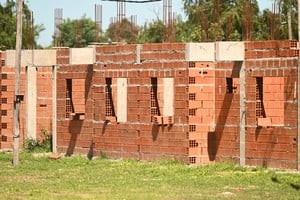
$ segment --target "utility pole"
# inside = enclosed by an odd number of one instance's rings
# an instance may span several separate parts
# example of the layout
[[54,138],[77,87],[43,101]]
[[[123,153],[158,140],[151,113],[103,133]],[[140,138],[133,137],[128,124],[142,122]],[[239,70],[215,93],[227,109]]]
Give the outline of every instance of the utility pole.
[[20,103],[22,99],[22,97],[20,94],[20,79],[21,59],[22,38],[22,14],[23,0],[18,0],[17,7],[17,25],[16,42],[15,71],[15,76],[14,97],[14,102],[13,123],[13,165],[16,166],[19,164],[19,148],[20,128]]

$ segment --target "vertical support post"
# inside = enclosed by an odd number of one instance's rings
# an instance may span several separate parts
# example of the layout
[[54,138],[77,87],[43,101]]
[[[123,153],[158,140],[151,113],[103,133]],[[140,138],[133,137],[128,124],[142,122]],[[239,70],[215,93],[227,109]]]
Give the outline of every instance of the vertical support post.
[[164,78],[163,81],[163,116],[173,116],[174,114],[174,78]]
[[[298,140],[297,147],[298,145],[297,154],[298,166],[298,171],[300,171],[300,70],[299,72],[300,66],[300,55],[299,53],[298,62],[298,71],[297,69],[298,78],[297,83],[298,81],[297,89],[298,97],[297,101],[298,115],[297,119],[298,119],[297,133],[298,135],[297,142]],[[298,46],[300,52],[300,11],[300,3],[298,0]]]
[[56,83],[57,79],[57,66],[54,65],[52,68],[52,151],[53,153],[57,153],[57,125],[56,121],[57,119],[57,115],[56,111],[57,111],[56,105],[57,94],[56,96],[57,89],[56,91],[57,85]]
[[141,61],[140,56],[142,45],[141,44],[137,44],[136,47],[136,64],[141,64]]
[[20,96],[20,80],[21,60],[22,36],[22,16],[23,0],[18,0],[17,7],[17,25],[16,42],[16,46],[15,67],[15,79],[14,96],[14,100],[13,121],[13,165],[15,166],[19,165],[19,148],[20,128],[20,105],[21,101]]
[[127,122],[127,103],[127,78],[117,78],[117,121],[119,122],[123,122],[123,123]]
[[27,66],[26,71],[26,137],[34,139],[38,138],[37,137],[37,115],[36,117],[37,109],[37,71],[35,66]]
[[239,77],[240,77],[240,166],[245,166],[245,143],[246,137],[245,139],[246,133],[245,129],[246,123],[246,107],[245,103],[246,97],[246,77],[245,62],[243,62],[241,66]]

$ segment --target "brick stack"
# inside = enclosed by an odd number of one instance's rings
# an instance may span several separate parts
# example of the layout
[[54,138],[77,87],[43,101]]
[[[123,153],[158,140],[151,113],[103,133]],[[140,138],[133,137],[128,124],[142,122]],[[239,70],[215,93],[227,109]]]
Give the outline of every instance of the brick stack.
[[51,133],[52,110],[52,68],[50,67],[38,67],[37,70],[37,130],[36,130],[38,134],[43,131],[48,131],[46,132]]
[[214,111],[215,107],[214,100],[215,76],[215,64],[212,62],[191,62],[189,65],[189,163],[194,164],[209,163],[215,159],[212,153],[216,147],[213,143],[209,143],[208,140],[210,136],[214,130],[214,122],[215,124]]
[[70,49],[68,48],[57,48],[56,53],[56,63],[60,65],[67,64],[71,63],[70,62]]

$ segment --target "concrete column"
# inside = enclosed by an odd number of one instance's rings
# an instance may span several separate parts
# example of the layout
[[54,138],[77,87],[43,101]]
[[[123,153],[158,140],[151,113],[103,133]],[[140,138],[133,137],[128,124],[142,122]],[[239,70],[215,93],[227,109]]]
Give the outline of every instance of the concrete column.
[[37,127],[36,129],[37,121],[37,115],[36,117],[37,109],[37,70],[35,66],[27,66],[26,75],[26,137],[29,138],[36,139],[37,137],[36,133]]
[[141,50],[142,46],[141,44],[137,44],[136,49],[136,64],[141,64],[140,55]]
[[239,77],[240,75],[240,164],[241,166],[245,166],[245,142],[246,138],[245,137],[246,133],[245,129],[246,123],[246,100],[246,74],[245,63],[243,62],[241,66],[240,72]]
[[56,94],[57,90],[56,92],[57,83],[56,85],[57,77],[57,66],[53,66],[52,69],[52,152],[55,153],[57,152],[57,122],[56,124],[57,116],[56,100],[57,98]]
[[117,78],[117,121],[120,122],[127,122],[127,78]]
[[174,78],[164,78],[163,81],[163,116],[173,116],[174,114]]

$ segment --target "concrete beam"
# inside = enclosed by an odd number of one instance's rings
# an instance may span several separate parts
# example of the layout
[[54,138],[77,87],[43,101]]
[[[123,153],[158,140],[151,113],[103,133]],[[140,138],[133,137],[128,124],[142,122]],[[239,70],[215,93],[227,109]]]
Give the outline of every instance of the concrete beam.
[[216,42],[216,61],[243,61],[245,57],[245,47],[244,42]]
[[127,78],[117,78],[117,121],[120,122],[127,122]]
[[[56,65],[56,50],[22,50],[21,58],[21,66],[51,66]],[[6,66],[9,66],[14,67],[15,65],[15,50],[7,50],[6,53],[6,59],[5,57]]]
[[95,63],[95,48],[71,48],[70,51],[70,64],[91,64]]
[[243,62],[241,66],[239,77],[240,77],[240,164],[241,166],[245,166],[246,163],[245,158],[245,153],[246,135],[246,101],[246,74],[245,63]]
[[56,91],[57,93],[57,83],[56,85],[57,77],[57,66],[54,65],[52,68],[52,152],[55,153],[57,152],[57,117],[57,110],[56,106],[57,106],[56,102],[57,98]]
[[215,60],[215,47],[214,43],[210,42],[212,43],[187,43],[186,46],[186,61],[196,62],[197,61],[210,61],[214,62]]
[[37,138],[37,133],[36,129],[37,125],[37,70],[35,66],[28,66],[26,72],[26,138],[30,138],[35,139]]
[[163,112],[163,116],[173,116],[174,114],[174,78],[163,78]]

